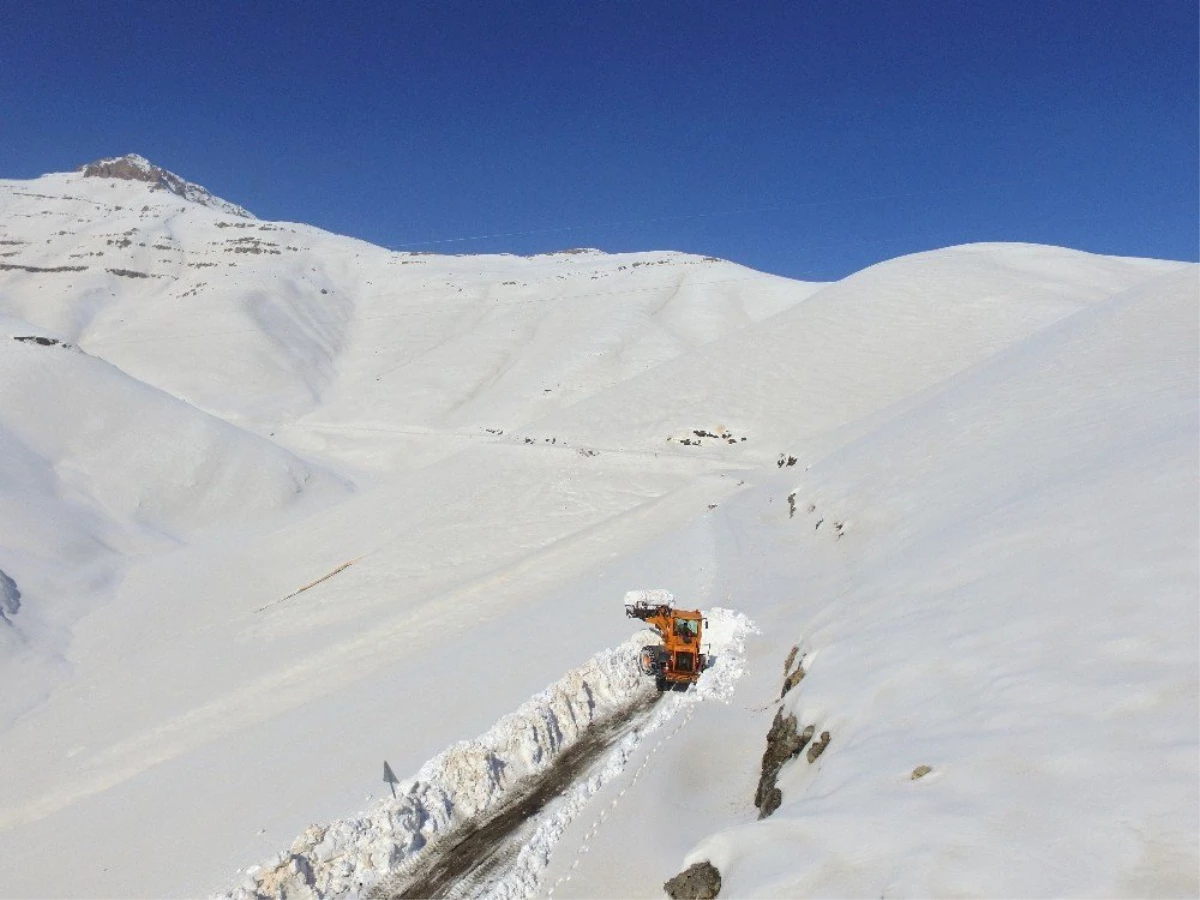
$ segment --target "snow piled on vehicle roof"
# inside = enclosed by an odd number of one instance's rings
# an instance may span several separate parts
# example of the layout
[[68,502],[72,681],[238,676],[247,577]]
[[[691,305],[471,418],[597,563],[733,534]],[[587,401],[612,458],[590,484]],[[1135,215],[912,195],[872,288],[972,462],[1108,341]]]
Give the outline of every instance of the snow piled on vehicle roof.
[[645,589],[627,591],[624,597],[624,605],[628,607],[641,603],[651,606],[662,605],[673,605],[674,597],[670,591],[663,589]]

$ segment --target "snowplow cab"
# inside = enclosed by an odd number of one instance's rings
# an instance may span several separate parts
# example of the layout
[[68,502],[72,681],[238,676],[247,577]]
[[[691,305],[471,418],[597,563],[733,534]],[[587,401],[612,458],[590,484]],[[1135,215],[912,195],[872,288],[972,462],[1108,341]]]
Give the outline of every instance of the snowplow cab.
[[654,604],[640,600],[632,603],[626,603],[626,616],[644,621],[658,632],[663,643],[643,646],[639,655],[639,668],[643,673],[655,677],[658,690],[684,690],[697,681],[709,663],[708,657],[700,651],[705,622],[701,611],[676,609],[667,604]]

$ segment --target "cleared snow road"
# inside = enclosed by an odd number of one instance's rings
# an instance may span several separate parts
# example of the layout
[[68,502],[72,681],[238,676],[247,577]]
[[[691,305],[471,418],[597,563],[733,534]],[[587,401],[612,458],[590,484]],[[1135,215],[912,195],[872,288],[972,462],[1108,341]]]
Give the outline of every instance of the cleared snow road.
[[512,798],[493,814],[475,823],[467,823],[439,849],[435,847],[415,870],[382,882],[366,894],[367,900],[406,900],[410,898],[451,898],[477,896],[481,889],[503,878],[506,869],[512,866],[525,838],[537,827],[538,819],[549,806],[551,812],[564,791],[598,764],[603,754],[621,738],[643,723],[662,695],[654,694],[643,697],[629,709],[592,724],[578,741],[560,755],[548,769],[527,779],[527,784],[515,789]]
[[640,632],[617,647],[602,651],[502,719],[478,739],[457,743],[425,764],[415,777],[397,784],[397,796],[384,799],[367,812],[326,825],[313,826],[264,865],[252,867],[241,884],[227,895],[232,900],[301,896],[324,898],[358,894],[375,898],[485,896],[497,900],[528,898],[538,891],[559,838],[604,785],[619,777],[644,740],[682,712],[686,721],[694,704],[710,700],[727,701],[742,671],[743,638],[754,626],[741,614],[724,608],[707,609],[709,643],[717,661],[688,692],[659,695],[637,670],[637,651],[650,632]]

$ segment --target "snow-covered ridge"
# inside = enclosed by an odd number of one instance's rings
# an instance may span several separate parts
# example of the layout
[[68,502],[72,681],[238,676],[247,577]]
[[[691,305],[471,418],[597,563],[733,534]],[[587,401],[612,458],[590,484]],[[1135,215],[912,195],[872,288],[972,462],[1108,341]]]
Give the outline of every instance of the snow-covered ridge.
[[153,189],[167,190],[187,200],[231,215],[252,219],[257,218],[246,209],[216,196],[203,187],[188,181],[175,174],[156,165],[138,154],[128,154],[124,156],[101,159],[85,165],[80,169],[84,177],[111,178],[149,182]]

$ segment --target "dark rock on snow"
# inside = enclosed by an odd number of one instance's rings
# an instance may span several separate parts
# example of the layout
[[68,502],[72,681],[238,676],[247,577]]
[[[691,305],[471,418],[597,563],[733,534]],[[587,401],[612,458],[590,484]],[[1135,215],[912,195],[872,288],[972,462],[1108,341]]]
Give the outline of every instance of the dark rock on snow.
[[719,870],[707,860],[693,865],[664,883],[664,891],[674,900],[711,900],[718,896],[722,882]]
[[813,763],[825,750],[830,740],[830,733],[827,731],[823,731],[817,741],[813,742],[807,753],[807,759],[809,763]]
[[759,819],[765,818],[775,811],[781,803],[782,797],[781,792],[775,785],[778,774],[784,763],[798,755],[810,741],[815,730],[812,725],[806,726],[803,732],[797,733],[798,722],[793,714],[784,715],[783,710],[779,708],[767,736],[767,747],[762,759],[761,773],[755,797],[755,805],[760,811]]
[[11,623],[10,617],[16,614],[19,610],[21,605],[20,601],[21,593],[15,581],[4,572],[0,570],[0,621]]

